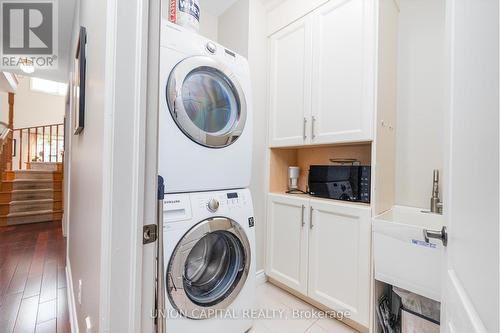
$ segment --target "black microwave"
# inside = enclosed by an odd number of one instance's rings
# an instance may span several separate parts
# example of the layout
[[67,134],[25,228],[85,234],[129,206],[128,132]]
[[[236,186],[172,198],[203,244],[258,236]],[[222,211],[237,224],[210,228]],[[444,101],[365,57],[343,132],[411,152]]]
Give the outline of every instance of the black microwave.
[[319,197],[339,200],[361,202],[366,203],[370,203],[371,179],[371,166],[345,165],[311,165],[309,170],[308,183],[310,195]]

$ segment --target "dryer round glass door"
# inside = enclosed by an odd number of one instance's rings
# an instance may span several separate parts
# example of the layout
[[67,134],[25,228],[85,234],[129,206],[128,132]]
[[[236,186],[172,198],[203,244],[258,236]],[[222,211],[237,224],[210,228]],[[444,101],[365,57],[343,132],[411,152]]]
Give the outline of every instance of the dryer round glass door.
[[187,232],[177,245],[170,259],[167,270],[166,283],[168,296],[175,309],[183,316],[195,319],[207,319],[215,315],[215,311],[206,310],[224,310],[233,302],[245,284],[250,265],[250,251],[249,242],[244,231],[238,223],[230,219],[221,217],[208,219],[199,223]]
[[194,56],[185,59],[175,66],[169,77],[166,89],[166,97],[169,110],[176,124],[185,135],[198,144],[212,148],[222,148],[230,145],[240,137],[244,128],[247,114],[245,97],[241,88],[233,73],[226,67],[210,57]]

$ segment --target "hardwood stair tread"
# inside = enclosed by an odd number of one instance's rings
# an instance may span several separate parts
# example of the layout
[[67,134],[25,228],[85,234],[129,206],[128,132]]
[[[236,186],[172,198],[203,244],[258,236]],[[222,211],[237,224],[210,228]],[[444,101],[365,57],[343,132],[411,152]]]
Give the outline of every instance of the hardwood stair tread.
[[35,183],[42,182],[61,183],[62,181],[63,180],[44,179],[36,179],[32,178],[34,179],[21,179],[7,180],[3,180],[2,183]]
[[26,193],[43,192],[47,192],[51,191],[56,192],[60,192],[63,190],[51,188],[40,188],[38,189],[18,189],[10,191],[6,191],[0,192],[1,193]]
[[62,210],[40,210],[38,211],[32,211],[22,212],[10,213],[6,215],[1,215],[0,218],[8,218],[19,217],[34,216],[39,215],[52,214],[61,213],[64,211]]
[[46,198],[48,199],[43,199],[23,200],[17,200],[11,201],[8,203],[0,203],[0,205],[16,205],[31,204],[50,203],[62,202],[62,200],[58,200],[50,198]]
[[11,171],[7,171],[5,172],[20,173],[62,173],[62,171],[50,170],[13,170]]

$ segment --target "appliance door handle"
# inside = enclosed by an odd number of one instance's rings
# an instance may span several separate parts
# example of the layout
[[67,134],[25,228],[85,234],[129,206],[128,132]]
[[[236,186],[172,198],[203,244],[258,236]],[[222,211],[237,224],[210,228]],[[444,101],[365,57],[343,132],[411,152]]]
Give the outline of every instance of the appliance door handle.
[[307,120],[304,116],[303,123],[303,138],[304,140],[307,139],[306,129],[307,127]]
[[446,248],[448,241],[448,236],[447,229],[444,225],[440,231],[423,229],[423,232],[424,238],[427,243],[429,243],[430,239],[437,239],[442,241],[444,247],[445,246]]
[[301,227],[303,228],[305,225],[305,219],[304,217],[305,207],[303,204],[301,207]]
[[314,226],[313,221],[313,210],[314,210],[312,206],[310,206],[309,216],[310,222],[310,229],[313,229]]

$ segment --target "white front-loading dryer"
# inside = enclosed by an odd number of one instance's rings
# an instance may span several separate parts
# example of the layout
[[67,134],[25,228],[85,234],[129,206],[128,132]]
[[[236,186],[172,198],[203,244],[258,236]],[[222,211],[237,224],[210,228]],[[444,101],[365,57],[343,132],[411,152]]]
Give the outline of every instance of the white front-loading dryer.
[[164,244],[164,270],[166,301],[166,310],[163,315],[166,321],[166,330],[171,333],[199,332],[212,333],[244,333],[252,327],[251,311],[254,307],[255,287],[255,233],[252,202],[249,190],[239,190],[165,195],[163,208],[164,220],[163,240]]
[[243,57],[197,34],[164,20],[161,29],[159,103],[159,173],[165,180],[165,193],[177,193],[240,188],[248,187],[250,182],[252,153],[252,112],[250,78],[248,61]]

